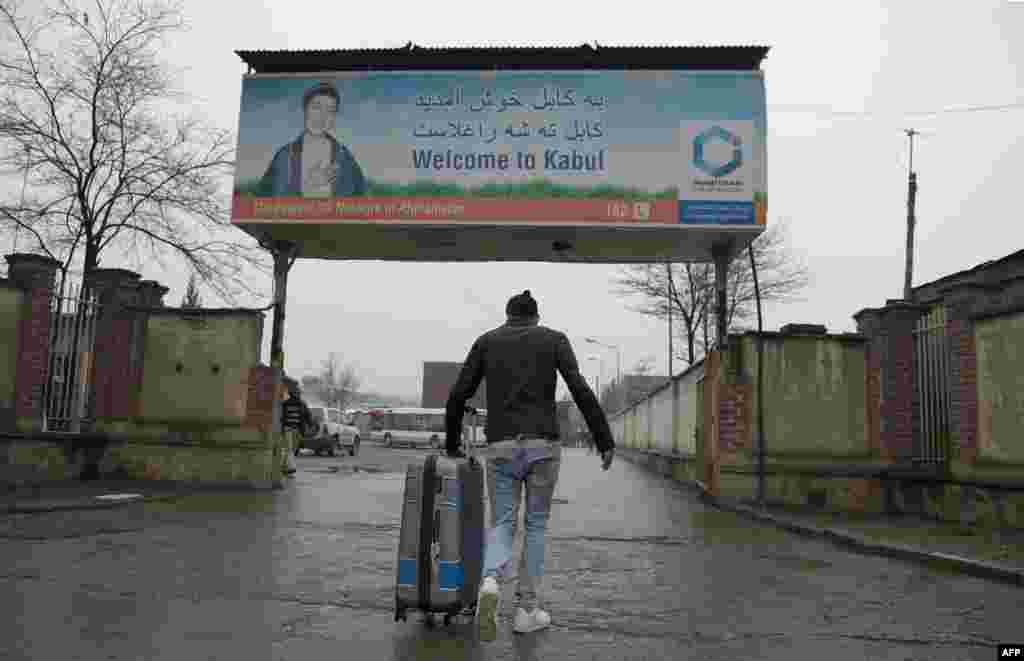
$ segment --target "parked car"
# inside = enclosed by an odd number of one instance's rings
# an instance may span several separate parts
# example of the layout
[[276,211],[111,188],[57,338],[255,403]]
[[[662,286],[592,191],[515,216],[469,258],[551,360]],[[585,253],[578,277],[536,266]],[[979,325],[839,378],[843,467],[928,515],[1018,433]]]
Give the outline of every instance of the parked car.
[[341,415],[341,420],[338,431],[339,439],[339,449],[347,449],[350,456],[354,456],[358,453],[361,440],[361,433],[359,427],[355,425],[354,415],[346,413]]
[[343,428],[341,414],[338,409],[321,406],[310,406],[310,412],[314,423],[306,431],[299,446],[295,451],[297,455],[302,447],[310,449],[317,455],[323,455],[334,456],[336,451],[341,448]]

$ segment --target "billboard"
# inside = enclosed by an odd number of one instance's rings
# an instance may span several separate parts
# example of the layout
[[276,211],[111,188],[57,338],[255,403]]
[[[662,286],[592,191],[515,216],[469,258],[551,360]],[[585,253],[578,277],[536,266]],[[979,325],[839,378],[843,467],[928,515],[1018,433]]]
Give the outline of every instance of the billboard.
[[765,161],[766,120],[764,79],[761,71],[505,71],[347,72],[318,75],[249,75],[243,79],[232,219],[237,223],[436,224],[628,226],[764,226],[766,214]]

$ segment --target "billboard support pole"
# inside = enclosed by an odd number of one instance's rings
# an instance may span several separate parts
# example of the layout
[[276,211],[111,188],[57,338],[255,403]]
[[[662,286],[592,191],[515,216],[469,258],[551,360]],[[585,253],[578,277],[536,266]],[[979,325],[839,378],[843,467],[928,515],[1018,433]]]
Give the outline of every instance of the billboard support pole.
[[729,261],[730,245],[716,245],[712,250],[712,256],[714,261],[715,271],[716,304],[715,308],[717,329],[716,338],[716,345],[719,350],[724,350],[727,344],[728,324],[727,301],[727,278]]
[[284,371],[283,340],[288,274],[297,256],[297,250],[294,244],[287,242],[275,242],[271,250],[274,262],[274,310],[270,354],[272,367]]

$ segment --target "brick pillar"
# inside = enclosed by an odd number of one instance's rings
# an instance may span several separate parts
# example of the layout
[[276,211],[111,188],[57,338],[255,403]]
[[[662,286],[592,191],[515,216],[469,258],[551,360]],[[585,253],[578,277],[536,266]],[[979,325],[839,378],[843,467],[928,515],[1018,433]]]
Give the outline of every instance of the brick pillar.
[[709,495],[716,498],[719,494],[720,469],[719,460],[719,437],[721,369],[721,354],[718,350],[709,352],[705,360],[705,375],[703,383],[703,441],[700,477]]
[[867,338],[865,357],[866,420],[865,420],[867,441],[872,457],[880,458],[888,464],[892,458],[883,454],[880,436],[881,376],[882,357],[884,353],[884,336],[881,331],[881,310],[868,308],[860,311],[854,317],[858,327],[858,332]]
[[[868,381],[869,409],[874,398],[872,366],[877,364],[878,438],[879,457],[887,463],[911,461],[914,451],[914,356],[913,333],[916,322],[926,308],[901,300],[889,300],[884,308],[863,310],[854,317],[858,324],[858,331],[868,337]],[[872,422],[869,416],[869,431]]]
[[974,465],[978,452],[978,404],[975,332],[973,317],[979,305],[983,304],[988,288],[973,283],[963,283],[943,290],[946,306],[946,332],[950,353],[951,409],[951,428],[957,443],[953,448],[953,459],[967,465]]
[[275,411],[280,408],[275,397],[279,376],[273,368],[263,365],[258,365],[251,368],[244,426],[258,429],[263,432],[270,433],[274,431]]
[[44,256],[19,253],[5,256],[8,263],[8,279],[25,292],[26,296],[18,326],[18,343],[15,373],[15,394],[14,411],[16,428],[23,430],[41,430],[43,426],[44,398],[49,356],[50,303],[59,261]]
[[136,373],[139,367],[134,360],[134,346],[136,342],[135,313],[127,306],[138,305],[140,296],[139,274],[123,269],[95,269],[86,276],[90,289],[97,294],[100,307],[96,330],[92,411],[99,429],[103,429],[112,421],[129,419],[134,413],[132,409],[133,393],[141,375]]

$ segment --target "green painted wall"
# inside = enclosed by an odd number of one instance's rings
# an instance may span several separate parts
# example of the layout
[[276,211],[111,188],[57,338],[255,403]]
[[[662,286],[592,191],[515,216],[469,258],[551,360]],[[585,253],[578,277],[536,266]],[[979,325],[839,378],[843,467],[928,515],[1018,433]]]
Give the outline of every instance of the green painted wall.
[[0,425],[4,424],[8,417],[13,420],[16,362],[18,342],[18,326],[22,312],[21,308],[24,296],[20,290],[0,284]]
[[661,390],[650,399],[650,420],[651,430],[650,449],[656,450],[667,453],[673,453],[673,413],[674,405],[672,388],[668,387]]
[[1024,312],[1012,315],[978,321],[975,327],[977,359],[978,417],[978,461],[1011,464],[1024,464],[1024,441],[1021,434],[1024,429]]
[[141,401],[141,421],[173,421],[206,424],[240,424],[245,416],[250,368],[258,362],[261,324],[258,315],[205,313],[193,318],[164,314],[152,315],[147,323]]
[[193,483],[219,484],[269,488],[280,484],[282,480],[281,468],[283,460],[278,446],[257,449],[237,447],[196,446],[175,447],[131,443],[110,448],[103,460],[103,472],[131,479],[164,480]]
[[699,403],[699,390],[703,385],[697,380],[703,377],[703,370],[694,370],[689,374],[678,380],[678,394],[677,409],[679,416],[676,432],[677,447],[682,454],[696,455],[698,451],[698,443],[696,437],[700,414]]
[[[865,345],[826,337],[764,338],[764,379],[766,446],[768,453],[799,454],[811,453],[826,454],[834,458],[865,457],[868,453],[865,410],[866,390]],[[756,439],[757,415],[757,345],[754,337],[744,336],[740,339],[743,378],[754,384],[751,413],[751,424]]]

